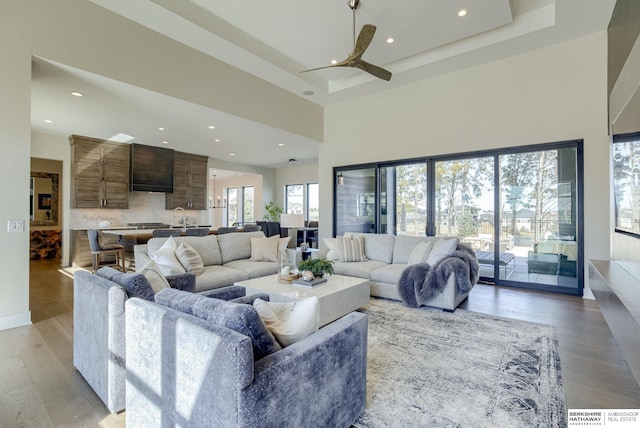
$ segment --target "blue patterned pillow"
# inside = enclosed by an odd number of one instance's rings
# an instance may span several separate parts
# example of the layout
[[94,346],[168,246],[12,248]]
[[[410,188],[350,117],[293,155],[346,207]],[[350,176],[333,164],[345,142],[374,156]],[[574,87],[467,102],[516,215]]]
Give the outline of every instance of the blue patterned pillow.
[[229,302],[213,298],[203,298],[195,303],[193,307],[193,314],[199,317],[238,332],[250,338],[252,342],[254,359],[256,361],[266,356],[283,348],[280,345],[275,339],[272,333],[268,330],[253,306],[246,304],[241,304]]

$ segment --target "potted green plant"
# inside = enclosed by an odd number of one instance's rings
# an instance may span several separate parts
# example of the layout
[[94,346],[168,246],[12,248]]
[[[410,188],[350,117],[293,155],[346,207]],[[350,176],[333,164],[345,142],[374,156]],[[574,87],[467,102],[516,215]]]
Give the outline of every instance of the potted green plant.
[[326,273],[332,275],[334,274],[334,268],[333,266],[334,262],[326,259],[327,258],[309,258],[303,261],[298,264],[298,271],[301,272],[307,270],[312,272],[315,277],[320,278]]
[[266,213],[264,216],[264,220],[266,221],[279,222],[280,220],[280,215],[285,211],[280,207],[276,206],[273,202],[274,201],[270,201],[269,203],[264,206]]

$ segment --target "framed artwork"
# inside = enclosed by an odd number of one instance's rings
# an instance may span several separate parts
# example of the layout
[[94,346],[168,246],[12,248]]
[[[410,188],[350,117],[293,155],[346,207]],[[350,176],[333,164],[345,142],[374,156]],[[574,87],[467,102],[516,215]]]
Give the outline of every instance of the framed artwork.
[[38,194],[38,209],[47,210],[48,210],[52,208],[52,195],[50,194]]

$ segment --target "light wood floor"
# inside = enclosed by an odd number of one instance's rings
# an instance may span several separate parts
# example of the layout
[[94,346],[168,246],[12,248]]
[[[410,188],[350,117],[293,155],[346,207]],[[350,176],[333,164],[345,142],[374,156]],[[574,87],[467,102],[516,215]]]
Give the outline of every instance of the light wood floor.
[[[0,332],[0,428],[21,427],[53,427],[82,426],[125,427],[124,413],[111,415],[72,365],[72,334],[73,280],[59,269],[59,262],[55,260],[32,261],[30,275],[30,303],[33,325]],[[462,306],[467,310],[555,325],[559,334],[562,371],[568,408],[640,408],[640,390],[602,316],[595,301],[573,297],[482,285],[477,285]]]

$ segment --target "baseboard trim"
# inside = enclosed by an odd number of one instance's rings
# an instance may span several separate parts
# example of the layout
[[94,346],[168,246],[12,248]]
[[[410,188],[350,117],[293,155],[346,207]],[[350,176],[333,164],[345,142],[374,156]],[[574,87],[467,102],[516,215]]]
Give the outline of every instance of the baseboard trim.
[[5,330],[13,328],[20,327],[32,324],[31,319],[31,314],[29,310],[27,312],[0,317],[0,330]]

